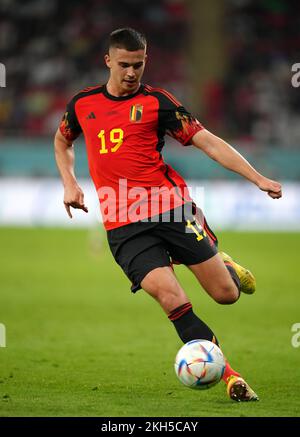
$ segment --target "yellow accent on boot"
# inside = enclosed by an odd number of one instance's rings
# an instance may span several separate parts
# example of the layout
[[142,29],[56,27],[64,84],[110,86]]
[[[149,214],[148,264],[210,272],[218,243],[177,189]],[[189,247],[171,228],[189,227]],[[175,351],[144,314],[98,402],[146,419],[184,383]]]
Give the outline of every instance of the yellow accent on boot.
[[237,402],[241,402],[258,401],[259,399],[258,395],[256,394],[242,377],[238,377],[233,375],[227,379],[227,393],[229,397],[233,400]]
[[245,293],[248,294],[252,294],[255,292],[256,286],[256,281],[254,275],[247,269],[236,263],[230,256],[223,252],[219,252],[223,260],[223,261],[228,263],[233,267],[237,274],[240,280],[240,291]]

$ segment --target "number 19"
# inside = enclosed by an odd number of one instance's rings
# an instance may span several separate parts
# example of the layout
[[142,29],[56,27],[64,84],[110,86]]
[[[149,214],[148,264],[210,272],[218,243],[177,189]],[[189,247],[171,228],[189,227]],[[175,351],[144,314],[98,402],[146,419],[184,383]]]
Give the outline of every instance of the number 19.
[[[122,129],[120,128],[115,128],[110,131],[110,143],[115,144],[114,146],[110,148],[110,151],[114,153],[115,152],[120,148],[123,143],[124,133]],[[101,147],[99,151],[100,154],[105,154],[109,152],[109,150],[106,146],[105,134],[105,130],[101,130],[98,135],[99,140],[100,139],[101,143]]]

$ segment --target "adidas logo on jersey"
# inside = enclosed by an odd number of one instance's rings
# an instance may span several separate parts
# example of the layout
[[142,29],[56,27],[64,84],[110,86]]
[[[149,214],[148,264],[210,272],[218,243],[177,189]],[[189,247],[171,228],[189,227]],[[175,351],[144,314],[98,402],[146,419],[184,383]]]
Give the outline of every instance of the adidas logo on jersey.
[[94,113],[95,112],[91,112],[86,118],[87,119],[96,119],[96,117]]

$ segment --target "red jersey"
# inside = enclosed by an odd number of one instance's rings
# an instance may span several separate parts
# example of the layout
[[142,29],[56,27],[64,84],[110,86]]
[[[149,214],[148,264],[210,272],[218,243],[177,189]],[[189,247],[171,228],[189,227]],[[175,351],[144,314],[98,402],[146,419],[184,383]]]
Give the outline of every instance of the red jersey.
[[164,135],[168,134],[184,145],[189,145],[192,138],[203,127],[173,96],[163,89],[143,85],[133,94],[121,97],[116,97],[109,94],[105,85],[86,89],[78,93],[69,103],[60,126],[60,131],[67,140],[74,141],[82,131],[85,140],[90,173],[98,194],[105,228],[109,230],[137,221],[153,217],[181,205],[190,199],[184,179],[171,167],[164,162],[161,153],[164,143]]

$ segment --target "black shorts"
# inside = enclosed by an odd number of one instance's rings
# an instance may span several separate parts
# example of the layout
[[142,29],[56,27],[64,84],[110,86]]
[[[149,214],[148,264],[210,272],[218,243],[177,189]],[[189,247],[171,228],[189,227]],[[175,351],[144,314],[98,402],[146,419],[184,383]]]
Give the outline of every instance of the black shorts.
[[109,230],[107,233],[108,242],[112,253],[116,261],[121,267],[132,283],[131,291],[135,292],[141,288],[140,283],[149,272],[156,268],[160,267],[169,266],[173,263],[188,265],[200,263],[209,259],[217,253],[217,239],[215,235],[209,227],[201,210],[193,205],[189,208],[185,208],[184,214],[182,208],[178,208],[162,215],[156,217],[156,222],[152,220],[135,222],[115,229]]

